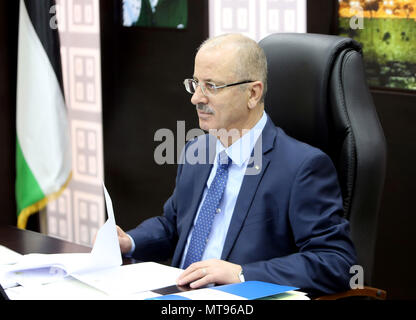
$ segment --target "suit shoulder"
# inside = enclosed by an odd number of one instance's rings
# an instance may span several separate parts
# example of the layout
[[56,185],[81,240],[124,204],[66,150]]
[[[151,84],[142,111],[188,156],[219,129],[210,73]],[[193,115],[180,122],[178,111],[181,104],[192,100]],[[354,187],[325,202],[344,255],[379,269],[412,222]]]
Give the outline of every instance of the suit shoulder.
[[285,133],[283,129],[276,127],[277,131],[276,150],[280,156],[285,155],[293,161],[300,164],[304,162],[309,159],[317,158],[330,160],[329,156],[320,149],[301,141],[294,138]]

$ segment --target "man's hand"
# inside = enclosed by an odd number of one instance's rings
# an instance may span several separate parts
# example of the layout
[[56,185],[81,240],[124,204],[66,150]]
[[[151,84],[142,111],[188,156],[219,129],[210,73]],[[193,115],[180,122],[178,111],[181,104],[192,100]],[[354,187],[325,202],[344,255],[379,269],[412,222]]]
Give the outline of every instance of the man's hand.
[[132,244],[130,239],[124,231],[118,226],[116,226],[117,230],[118,238],[120,246],[121,252],[125,254],[126,253],[130,252],[132,248]]
[[219,284],[223,284],[240,283],[239,274],[242,269],[240,265],[235,264],[221,260],[216,259],[212,259],[194,263],[189,266],[180,276],[177,280],[177,285],[182,286],[189,284],[191,288],[199,288],[211,283]]

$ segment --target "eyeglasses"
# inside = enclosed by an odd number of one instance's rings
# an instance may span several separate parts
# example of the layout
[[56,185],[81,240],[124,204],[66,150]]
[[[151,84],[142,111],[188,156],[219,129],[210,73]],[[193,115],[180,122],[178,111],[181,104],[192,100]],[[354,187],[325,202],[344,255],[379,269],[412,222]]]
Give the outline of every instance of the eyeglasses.
[[212,83],[208,82],[204,84],[201,84],[197,81],[193,79],[185,79],[184,81],[184,85],[186,89],[190,94],[194,94],[198,86],[201,88],[202,92],[205,96],[215,95],[216,94],[218,89],[234,86],[247,83],[254,82],[253,80],[246,80],[239,82],[218,86]]

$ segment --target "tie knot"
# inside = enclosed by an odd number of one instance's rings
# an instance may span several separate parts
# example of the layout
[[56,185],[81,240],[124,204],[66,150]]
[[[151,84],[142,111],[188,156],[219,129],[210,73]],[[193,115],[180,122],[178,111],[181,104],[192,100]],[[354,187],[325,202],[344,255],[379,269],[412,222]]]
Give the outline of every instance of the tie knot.
[[224,169],[229,169],[227,168],[231,165],[232,161],[228,156],[225,151],[222,151],[218,156],[218,164]]

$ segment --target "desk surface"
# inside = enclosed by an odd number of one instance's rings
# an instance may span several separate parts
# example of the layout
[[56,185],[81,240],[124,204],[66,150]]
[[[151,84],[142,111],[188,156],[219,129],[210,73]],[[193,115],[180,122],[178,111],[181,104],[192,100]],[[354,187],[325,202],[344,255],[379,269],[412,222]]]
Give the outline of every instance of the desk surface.
[[48,254],[57,253],[87,253],[91,251],[90,247],[80,245],[48,236],[46,235],[31,231],[18,229],[18,228],[10,226],[0,226],[0,244],[10,249],[22,254],[37,253],[44,253]]

